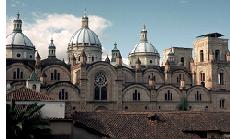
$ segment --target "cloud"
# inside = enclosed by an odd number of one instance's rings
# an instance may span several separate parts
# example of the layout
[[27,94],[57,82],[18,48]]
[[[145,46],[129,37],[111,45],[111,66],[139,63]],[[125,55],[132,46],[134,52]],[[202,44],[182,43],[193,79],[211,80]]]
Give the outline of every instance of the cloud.
[[26,4],[19,0],[11,0],[11,7],[22,7],[26,6]]
[[[55,13],[51,14],[43,13],[32,13],[32,16],[35,22],[31,23],[24,21],[22,26],[23,32],[26,35],[30,38],[32,42],[36,47],[42,58],[46,58],[48,55],[48,46],[50,42],[51,37],[53,37],[55,46],[56,46],[56,53],[57,57],[61,59],[63,58],[67,58],[66,50],[67,52],[67,46],[69,42],[71,37],[74,33],[76,31],[80,28],[81,24],[81,17],[78,17],[71,14],[59,14]],[[112,25],[110,21],[99,16],[93,15],[89,15],[89,27],[98,35],[100,40],[102,40],[104,35],[104,30],[110,26]],[[7,34],[11,33],[13,28],[13,24],[12,23],[13,19],[7,19],[6,28],[6,30]],[[106,57],[108,52],[103,48],[104,53],[105,51]],[[105,56],[103,53],[103,57]]]

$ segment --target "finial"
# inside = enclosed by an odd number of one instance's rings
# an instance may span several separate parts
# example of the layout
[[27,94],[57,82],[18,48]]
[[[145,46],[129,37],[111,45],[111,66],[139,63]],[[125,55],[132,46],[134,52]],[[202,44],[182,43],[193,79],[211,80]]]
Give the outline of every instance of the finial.
[[146,30],[146,25],[144,23],[144,30]]
[[53,38],[52,36],[50,42],[51,40],[51,44],[53,44]]
[[116,41],[114,44],[115,48],[117,45]]
[[19,19],[20,15],[19,11],[17,14],[17,19]]

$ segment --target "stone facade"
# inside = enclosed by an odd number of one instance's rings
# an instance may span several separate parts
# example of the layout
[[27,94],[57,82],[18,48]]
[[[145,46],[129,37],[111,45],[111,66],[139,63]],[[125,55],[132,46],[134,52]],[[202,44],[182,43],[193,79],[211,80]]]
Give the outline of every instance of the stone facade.
[[[230,111],[230,76],[229,72],[230,70],[230,59],[227,40],[213,34],[209,34],[197,39],[194,44],[194,61],[192,58],[192,48],[182,48],[174,47],[170,49],[166,49],[164,55],[169,56],[162,67],[157,64],[146,64],[141,57],[137,57],[134,64],[127,66],[122,65],[122,58],[116,45],[113,51],[113,64],[107,57],[106,61],[100,61],[102,50],[97,46],[80,46],[80,44],[75,47],[77,55],[71,55],[76,52],[68,51],[70,61],[68,64],[58,58],[53,54],[42,61],[38,53],[36,59],[30,60],[18,61],[13,58],[7,58],[7,72],[6,79],[8,92],[26,85],[26,82],[34,70],[37,77],[40,81],[40,92],[45,93],[60,101],[65,101],[66,115],[69,116],[75,111],[94,111],[103,110],[126,111],[176,111],[181,103],[182,98],[186,98],[188,105],[188,110],[193,111]],[[95,55],[100,54],[93,62],[88,53]],[[184,59],[184,65],[180,64],[182,56]],[[203,49],[202,62],[200,61],[201,51]],[[148,53],[142,53],[144,57],[149,57]],[[24,73],[21,79],[21,71]],[[20,72],[16,71],[19,67]],[[97,48],[98,52],[94,52]],[[91,61],[88,60],[90,57]]]

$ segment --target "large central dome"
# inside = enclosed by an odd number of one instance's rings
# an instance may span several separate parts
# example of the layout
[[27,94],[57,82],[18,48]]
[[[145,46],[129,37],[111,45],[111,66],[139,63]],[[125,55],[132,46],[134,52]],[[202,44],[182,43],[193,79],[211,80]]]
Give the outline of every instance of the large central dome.
[[[91,30],[90,29],[88,25],[88,18],[85,13],[85,15],[82,18],[82,25],[80,29],[75,32],[71,38],[69,43],[68,44],[67,52],[69,61],[71,63],[78,63],[82,62],[80,60],[81,52],[84,51],[87,57],[87,59],[86,63],[89,64],[99,61],[101,61],[102,55],[102,46],[99,40],[97,35]],[[73,61],[71,60],[75,59],[77,60]]]
[[87,16],[83,16],[82,19],[82,27],[74,33],[70,40],[70,44],[74,44],[78,46],[82,46],[80,45],[87,46],[96,46],[101,47],[101,44],[98,37],[93,31],[89,29],[88,24],[88,18]]

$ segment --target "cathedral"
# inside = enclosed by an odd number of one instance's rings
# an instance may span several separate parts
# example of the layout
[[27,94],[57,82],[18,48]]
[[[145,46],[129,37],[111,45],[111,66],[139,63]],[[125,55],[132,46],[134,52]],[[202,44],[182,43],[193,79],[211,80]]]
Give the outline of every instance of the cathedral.
[[148,41],[148,32],[146,26],[139,32],[140,39],[133,49],[128,55],[128,65],[123,63],[121,54],[116,43],[111,51],[112,55],[111,59],[108,57],[102,62],[102,45],[97,34],[94,33],[89,27],[89,19],[86,14],[82,18],[81,28],[76,31],[72,36],[66,46],[68,62],[61,60],[56,57],[56,51],[55,40],[51,39],[49,45],[47,41],[48,55],[46,59],[40,59],[39,51],[32,42],[23,32],[22,27],[23,23],[18,13],[16,18],[13,22],[13,32],[6,37],[6,83],[7,93],[23,88],[35,92],[39,92],[55,99],[51,101],[60,101],[65,102],[65,109],[66,115],[70,115],[76,111],[84,112],[97,111],[101,110],[106,111],[177,111],[182,103],[186,101],[186,109],[189,111],[230,111],[230,53],[228,49],[228,39],[224,39],[220,33],[211,33],[198,36],[193,43],[194,48],[172,47],[164,50],[162,64],[160,66],[160,55],[154,45]]

